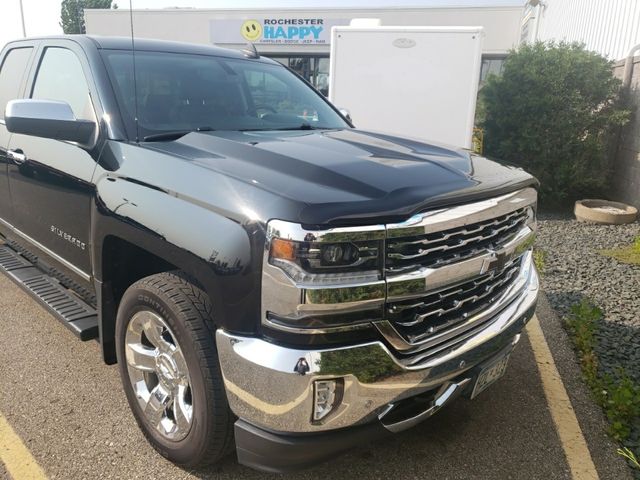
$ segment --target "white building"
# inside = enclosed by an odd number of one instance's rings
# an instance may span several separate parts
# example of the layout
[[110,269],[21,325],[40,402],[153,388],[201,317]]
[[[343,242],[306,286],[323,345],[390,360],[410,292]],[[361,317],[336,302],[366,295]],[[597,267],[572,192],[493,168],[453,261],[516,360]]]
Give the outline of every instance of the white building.
[[[276,9],[185,9],[133,10],[134,36],[218,45],[233,48],[243,48],[248,41],[254,43],[260,53],[273,58],[291,67],[325,93],[329,70],[330,36],[331,27],[335,25],[349,25],[353,18],[379,18],[384,26],[482,26],[485,32],[481,80],[490,72],[499,71],[503,60],[509,50],[520,42],[523,6],[511,7],[455,7],[369,8],[332,8],[320,9],[298,8]],[[124,9],[112,10],[86,9],[85,14],[87,34],[131,36],[129,11]]]
[[542,40],[571,41],[583,42],[589,50],[595,51],[615,61],[626,57],[632,47],[640,43],[640,0],[532,0],[526,5],[523,20],[522,36],[524,41]]

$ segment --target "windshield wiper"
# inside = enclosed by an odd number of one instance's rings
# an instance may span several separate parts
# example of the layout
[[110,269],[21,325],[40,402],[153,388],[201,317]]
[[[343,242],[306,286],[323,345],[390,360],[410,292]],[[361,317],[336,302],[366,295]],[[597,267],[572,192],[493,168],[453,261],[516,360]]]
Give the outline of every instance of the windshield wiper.
[[315,130],[320,128],[311,125],[311,124],[305,122],[300,125],[295,127],[289,127],[283,128],[280,130]]
[[214,131],[214,129],[205,125],[204,127],[200,127],[194,130],[185,130],[171,131],[154,134],[143,137],[143,141],[148,142],[155,141],[172,140],[176,140],[187,134],[195,131],[200,132],[210,131]]

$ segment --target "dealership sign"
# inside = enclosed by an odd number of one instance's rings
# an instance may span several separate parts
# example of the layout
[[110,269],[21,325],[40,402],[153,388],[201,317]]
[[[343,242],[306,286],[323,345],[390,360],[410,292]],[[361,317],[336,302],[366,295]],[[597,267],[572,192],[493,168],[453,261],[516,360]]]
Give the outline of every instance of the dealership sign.
[[260,44],[330,44],[331,27],[339,25],[349,25],[349,19],[336,19],[293,17],[256,17],[248,19],[240,19],[210,20],[210,34],[211,42],[217,44],[236,44],[250,42]]

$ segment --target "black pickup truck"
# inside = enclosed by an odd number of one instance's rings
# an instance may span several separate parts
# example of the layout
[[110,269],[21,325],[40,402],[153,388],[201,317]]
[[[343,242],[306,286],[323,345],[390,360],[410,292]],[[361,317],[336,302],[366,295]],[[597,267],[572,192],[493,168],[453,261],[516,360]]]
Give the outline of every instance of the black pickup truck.
[[535,235],[536,181],[530,175],[462,150],[354,128],[350,120],[292,71],[249,50],[241,52],[206,46],[136,39],[112,38],[60,36],[7,43],[0,55],[0,269],[44,306],[82,340],[98,339],[106,364],[119,364],[123,387],[140,428],[159,453],[180,465],[193,466],[217,461],[235,446],[240,463],[272,472],[298,468],[329,458],[350,447],[416,425],[461,394],[473,398],[501,376],[524,325],[533,316],[539,285],[530,250]]

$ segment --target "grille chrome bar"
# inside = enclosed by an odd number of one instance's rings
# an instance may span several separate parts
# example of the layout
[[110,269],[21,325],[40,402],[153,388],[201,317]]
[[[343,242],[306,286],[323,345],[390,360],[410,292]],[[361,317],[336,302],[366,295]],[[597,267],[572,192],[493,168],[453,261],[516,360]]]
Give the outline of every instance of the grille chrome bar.
[[[507,225],[501,225],[505,221],[509,220],[520,215],[522,210],[519,210],[506,215],[502,221],[495,219],[491,221],[481,223],[471,230],[469,228],[455,229],[445,232],[438,238],[432,240],[426,239],[422,239],[410,241],[397,241],[392,244],[392,248],[403,247],[409,245],[414,245],[418,244],[427,245],[444,241],[458,235],[469,235],[477,233],[481,231],[486,227],[500,225],[500,227],[493,229],[494,236],[512,226],[516,223],[514,221]],[[476,236],[469,239],[465,239],[461,245],[468,244],[477,239],[488,238]]]
[[495,264],[506,263],[519,256],[532,246],[535,238],[535,232],[529,227],[524,227],[508,242],[501,249],[494,251],[489,251],[466,260],[436,268],[421,267],[408,273],[387,277],[387,301],[389,302],[421,297],[430,292],[451,286],[478,276],[494,268]]
[[462,228],[475,223],[492,219],[512,212],[521,208],[536,204],[537,194],[535,188],[527,188],[497,197],[478,202],[437,210],[416,215],[404,222],[386,225],[388,239],[416,236],[458,228]]
[[[439,299],[424,306],[442,305],[442,301],[446,298],[472,291],[479,286],[487,284],[483,292],[471,296],[467,296],[453,301],[453,306],[446,308],[442,307],[422,313],[416,313],[413,320],[407,321],[395,321],[396,324],[406,327],[410,327],[422,323],[427,319],[431,317],[439,317],[459,311],[466,304],[478,302],[492,295],[496,290],[505,285],[511,280],[517,271],[517,267],[512,263],[506,267],[506,274],[497,281],[492,283],[491,280],[498,276],[492,273],[471,282],[471,285],[465,284],[465,288],[458,288],[451,292],[438,294]],[[434,328],[436,332],[443,328]]]
[[507,306],[517,297],[521,294],[531,276],[533,265],[532,255],[530,251],[524,253],[517,263],[517,274],[515,279],[508,283],[506,289],[486,308],[481,311],[470,316],[452,327],[437,333],[410,341],[402,335],[398,329],[389,318],[375,323],[377,328],[393,348],[401,354],[414,354],[418,352],[433,351],[446,342],[453,339],[463,339],[464,334],[490,322],[501,310]]
[[499,248],[515,236],[522,228],[526,226],[530,217],[530,207],[525,207],[508,214],[489,220],[475,223],[469,227],[450,229],[443,232],[434,233],[407,241],[399,241],[389,240],[387,246],[386,265],[387,273],[391,275],[398,272],[414,270],[415,268],[443,265],[454,263],[481,253]]

